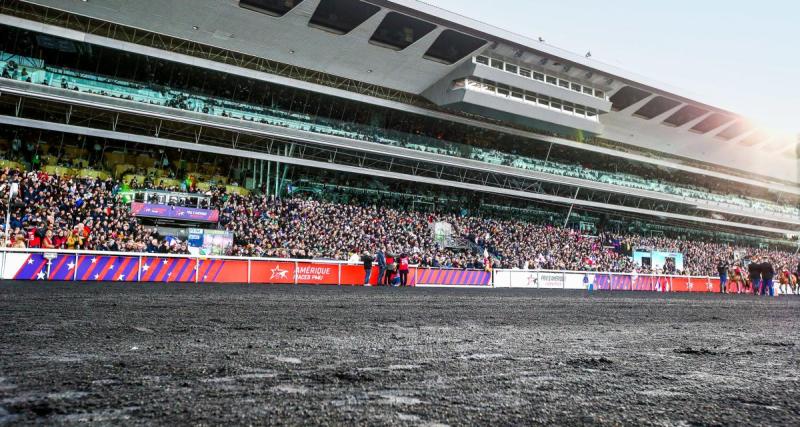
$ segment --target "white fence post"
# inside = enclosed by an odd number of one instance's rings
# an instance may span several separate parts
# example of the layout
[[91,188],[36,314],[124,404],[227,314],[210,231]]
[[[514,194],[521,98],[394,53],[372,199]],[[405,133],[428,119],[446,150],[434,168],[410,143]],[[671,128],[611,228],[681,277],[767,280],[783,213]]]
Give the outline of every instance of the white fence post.
[[75,267],[73,271],[73,281],[77,281],[77,276],[79,261],[79,255],[77,252],[75,255]]
[[247,283],[250,284],[251,284],[251,276],[252,264],[252,260],[250,259],[247,260],[248,264],[248,266],[247,273],[248,271]]
[[342,286],[342,264],[340,263],[336,265],[338,265],[338,286]]
[[298,283],[298,269],[299,263],[296,261],[295,260],[294,279],[295,285],[299,284]]
[[137,283],[140,282],[141,282],[141,274],[142,268],[143,256],[140,255],[139,257],[137,271]]

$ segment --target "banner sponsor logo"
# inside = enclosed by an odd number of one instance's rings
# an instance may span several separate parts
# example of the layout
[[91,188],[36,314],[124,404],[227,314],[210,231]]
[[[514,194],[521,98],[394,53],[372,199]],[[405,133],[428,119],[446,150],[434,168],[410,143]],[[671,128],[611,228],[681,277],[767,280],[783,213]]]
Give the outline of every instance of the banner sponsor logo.
[[337,276],[335,281],[338,281],[338,271],[336,267],[328,266],[304,265],[299,265],[296,270],[297,277],[297,281],[301,283],[312,282],[328,282],[331,276]]
[[152,204],[147,203],[133,202],[131,205],[131,211],[134,216],[143,217],[171,219],[189,221],[212,222],[218,222],[219,218],[219,211],[204,209]]
[[540,288],[555,289],[560,289],[564,288],[564,282],[565,282],[563,273],[539,273],[538,283]]

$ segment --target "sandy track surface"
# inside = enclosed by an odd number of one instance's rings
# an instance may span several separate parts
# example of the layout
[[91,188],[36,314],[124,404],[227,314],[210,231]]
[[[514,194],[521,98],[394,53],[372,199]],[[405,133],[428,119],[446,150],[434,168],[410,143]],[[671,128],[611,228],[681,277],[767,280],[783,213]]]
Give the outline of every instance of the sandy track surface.
[[504,425],[509,424],[798,425],[800,413],[800,299],[791,297],[761,299],[739,296],[503,290],[339,288],[335,287],[5,283],[0,285],[0,424],[303,424]]

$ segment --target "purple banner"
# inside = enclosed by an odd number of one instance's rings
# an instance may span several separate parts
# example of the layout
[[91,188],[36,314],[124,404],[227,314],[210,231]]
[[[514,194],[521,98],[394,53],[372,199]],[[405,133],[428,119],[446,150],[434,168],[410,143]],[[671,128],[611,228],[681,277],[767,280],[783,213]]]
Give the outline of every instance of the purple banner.
[[218,222],[219,218],[219,211],[215,210],[170,206],[145,203],[133,202],[131,206],[132,215],[141,217],[162,218],[189,221],[214,222]]
[[441,285],[452,286],[456,285],[471,286],[492,286],[492,273],[480,270],[462,270],[450,269],[420,268],[416,275],[412,276],[412,285]]

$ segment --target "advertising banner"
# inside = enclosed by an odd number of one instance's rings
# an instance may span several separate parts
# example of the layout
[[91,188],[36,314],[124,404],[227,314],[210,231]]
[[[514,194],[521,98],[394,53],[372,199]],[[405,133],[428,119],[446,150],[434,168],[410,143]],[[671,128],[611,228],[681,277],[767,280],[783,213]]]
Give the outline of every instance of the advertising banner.
[[178,220],[216,223],[219,219],[219,211],[204,209],[152,204],[147,203],[133,202],[131,205],[131,212],[134,216],[141,217],[158,218]]
[[249,265],[247,260],[211,259],[199,259],[198,276],[197,278],[199,283],[247,283]]
[[175,282],[182,283],[195,282],[196,278],[196,267],[199,260],[187,258],[178,258],[156,257],[144,256],[142,261],[140,282],[158,282],[171,283]]
[[[267,284],[363,285],[365,273],[359,264],[342,264],[330,261],[298,261],[142,254],[45,251],[20,251],[8,250],[1,253],[1,277],[7,280],[54,281],[109,281],[179,283],[244,283]],[[719,292],[719,278],[607,273],[509,270],[499,269],[493,273],[480,270],[466,270],[411,267],[409,277],[409,286],[416,286],[508,287],[550,289],[586,289],[591,285],[593,290],[604,291],[697,292]],[[371,284],[377,284],[378,268],[373,266]]]
[[413,286],[492,286],[492,273],[481,270],[465,270],[426,268],[420,268],[415,275],[410,277]]
[[495,270],[495,287],[525,288],[544,289],[563,289],[565,286],[566,278],[564,273],[558,272],[543,272],[527,270]]
[[295,262],[267,261],[251,261],[250,283],[263,284],[295,284]]

